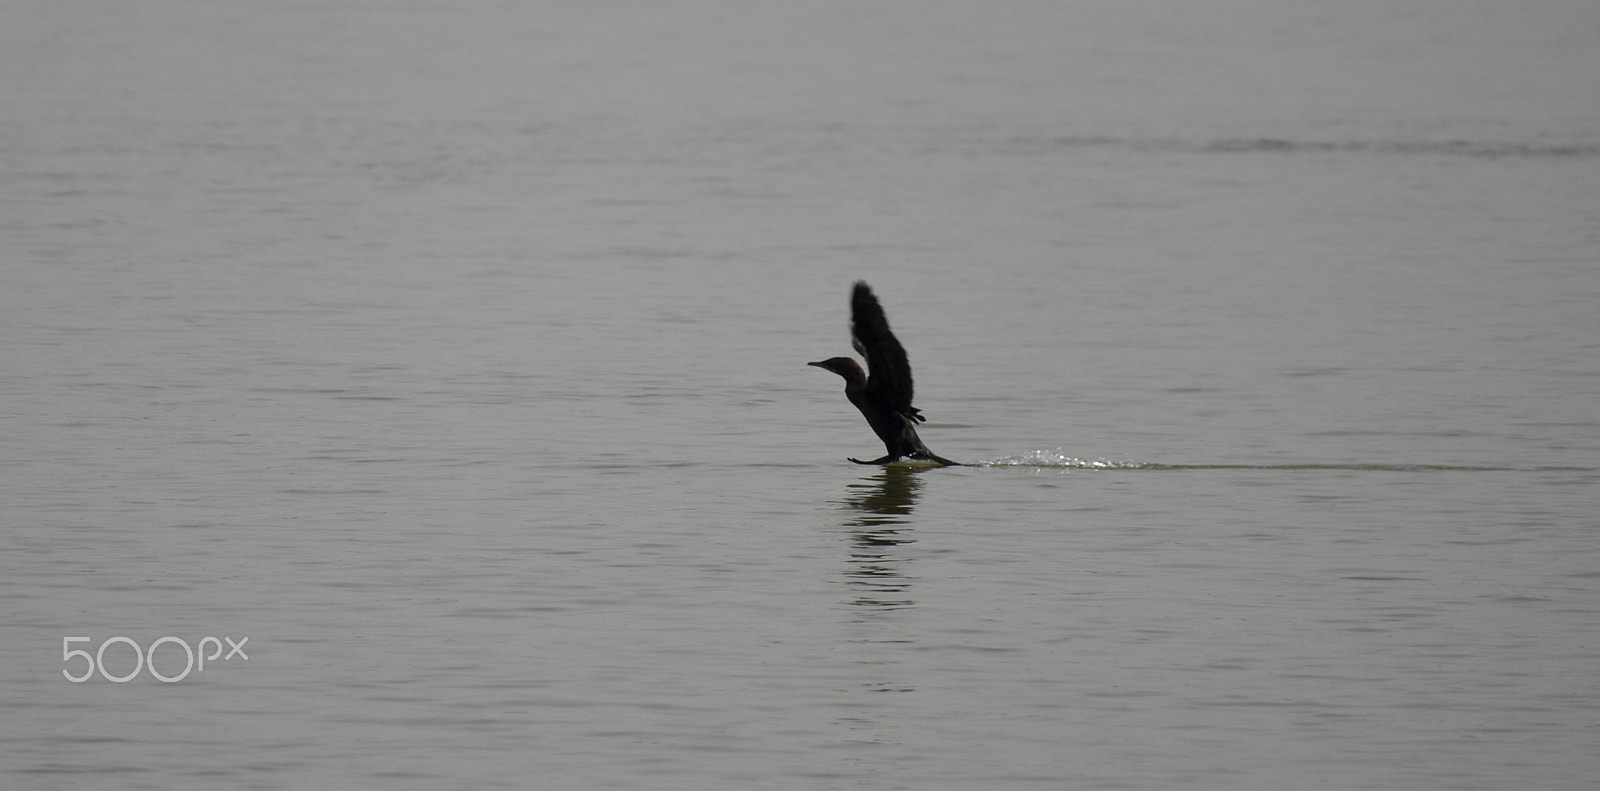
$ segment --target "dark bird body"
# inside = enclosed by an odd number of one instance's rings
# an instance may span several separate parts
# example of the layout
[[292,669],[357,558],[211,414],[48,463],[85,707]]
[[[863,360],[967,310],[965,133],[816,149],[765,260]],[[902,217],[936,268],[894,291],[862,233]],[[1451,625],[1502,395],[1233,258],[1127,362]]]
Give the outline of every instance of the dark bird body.
[[890,330],[883,310],[869,286],[864,282],[857,282],[853,289],[851,302],[852,314],[851,329],[853,346],[867,361],[867,372],[851,357],[836,357],[808,364],[829,370],[844,378],[846,396],[862,413],[873,430],[885,444],[887,455],[871,461],[849,460],[860,464],[886,464],[905,458],[930,461],[941,465],[954,466],[959,464],[934,454],[921,442],[914,424],[926,420],[912,404],[913,384],[907,353]]

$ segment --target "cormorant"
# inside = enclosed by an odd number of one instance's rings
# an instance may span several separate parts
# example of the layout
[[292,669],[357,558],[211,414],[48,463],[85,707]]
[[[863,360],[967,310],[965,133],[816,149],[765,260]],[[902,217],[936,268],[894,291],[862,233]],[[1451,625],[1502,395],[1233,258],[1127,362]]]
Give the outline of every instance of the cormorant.
[[922,443],[915,429],[915,423],[926,420],[912,403],[913,383],[907,354],[889,328],[884,312],[868,284],[859,280],[853,287],[851,331],[854,349],[866,359],[870,375],[851,357],[836,357],[807,364],[829,370],[844,378],[847,398],[860,410],[874,431],[886,445],[887,455],[871,461],[849,460],[859,464],[887,464],[903,458],[931,461],[944,466],[960,466],[954,462],[936,455]]

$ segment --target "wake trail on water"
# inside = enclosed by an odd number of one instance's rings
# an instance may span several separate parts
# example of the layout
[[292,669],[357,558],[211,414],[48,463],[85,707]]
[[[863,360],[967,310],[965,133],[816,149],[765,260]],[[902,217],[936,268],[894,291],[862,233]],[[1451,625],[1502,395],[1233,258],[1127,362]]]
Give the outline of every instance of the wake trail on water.
[[1450,472],[1494,472],[1519,471],[1595,472],[1595,468],[1563,466],[1524,467],[1512,465],[1397,463],[1393,462],[1349,463],[1290,463],[1268,464],[1233,463],[1163,463],[1143,461],[1116,461],[1101,459],[1087,459],[1071,456],[1057,448],[1052,450],[1034,450],[1019,454],[992,459],[967,462],[968,466],[983,467],[1013,467],[1047,469],[1106,471],[1193,471],[1216,470],[1301,471]]

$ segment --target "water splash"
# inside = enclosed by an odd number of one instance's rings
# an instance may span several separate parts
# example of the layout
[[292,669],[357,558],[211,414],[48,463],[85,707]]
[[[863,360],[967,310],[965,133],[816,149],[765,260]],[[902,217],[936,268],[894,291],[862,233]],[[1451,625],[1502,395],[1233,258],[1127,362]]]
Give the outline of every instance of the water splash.
[[1084,459],[1066,455],[1060,447],[1052,450],[1033,450],[1022,454],[1003,457],[996,459],[971,462],[972,466],[1048,468],[1103,470],[1126,469],[1138,469],[1146,467],[1145,463],[1139,462],[1113,461],[1101,459]]
[[1595,468],[1563,466],[1524,467],[1512,465],[1430,464],[1379,462],[1249,464],[1243,463],[1182,463],[1178,464],[1134,461],[1113,461],[1102,459],[1083,459],[1066,454],[1060,447],[1052,450],[1037,449],[1021,454],[971,462],[969,466],[990,467],[1019,467],[1043,469],[1113,471],[1121,470],[1164,471],[1245,470],[1276,471],[1451,472],[1533,471],[1538,472],[1594,472]]

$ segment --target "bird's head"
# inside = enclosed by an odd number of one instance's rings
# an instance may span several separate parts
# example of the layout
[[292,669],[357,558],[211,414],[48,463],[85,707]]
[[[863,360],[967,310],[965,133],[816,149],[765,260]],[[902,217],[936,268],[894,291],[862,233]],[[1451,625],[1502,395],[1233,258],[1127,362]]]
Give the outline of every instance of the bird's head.
[[854,359],[847,357],[833,357],[825,360],[807,363],[809,365],[819,367],[833,372],[844,378],[847,383],[865,382],[866,376],[859,364]]

